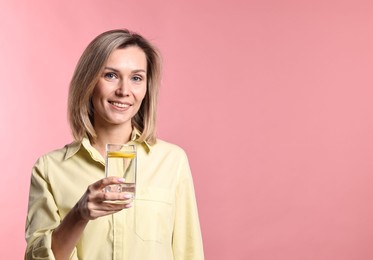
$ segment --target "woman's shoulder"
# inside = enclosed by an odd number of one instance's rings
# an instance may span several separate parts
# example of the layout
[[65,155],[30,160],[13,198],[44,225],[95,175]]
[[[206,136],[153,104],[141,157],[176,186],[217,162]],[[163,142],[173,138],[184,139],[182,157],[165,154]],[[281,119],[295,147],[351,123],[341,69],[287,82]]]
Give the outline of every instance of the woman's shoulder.
[[166,141],[162,139],[157,138],[156,143],[152,145],[151,146],[151,151],[162,152],[167,153],[171,152],[175,154],[179,154],[180,155],[185,156],[186,154],[183,148],[180,146],[176,144]]
[[169,142],[165,140],[157,138],[155,144],[150,147],[154,148],[163,149],[183,151],[185,150],[180,146],[174,143]]
[[41,155],[38,160],[40,160],[40,158],[44,158],[61,160],[65,158],[71,153],[75,153],[80,147],[81,143],[79,142],[73,141],[73,142],[66,144],[62,147],[51,150]]

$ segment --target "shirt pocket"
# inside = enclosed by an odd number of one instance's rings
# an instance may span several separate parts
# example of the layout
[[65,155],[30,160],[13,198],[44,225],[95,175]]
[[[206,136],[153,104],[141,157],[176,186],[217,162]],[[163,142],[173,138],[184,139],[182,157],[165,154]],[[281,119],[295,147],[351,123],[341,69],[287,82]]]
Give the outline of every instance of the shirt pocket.
[[167,190],[155,188],[146,188],[136,191],[135,210],[135,230],[137,235],[144,241],[155,241],[160,243],[164,243],[171,240],[172,236],[174,211],[173,196],[171,192]]

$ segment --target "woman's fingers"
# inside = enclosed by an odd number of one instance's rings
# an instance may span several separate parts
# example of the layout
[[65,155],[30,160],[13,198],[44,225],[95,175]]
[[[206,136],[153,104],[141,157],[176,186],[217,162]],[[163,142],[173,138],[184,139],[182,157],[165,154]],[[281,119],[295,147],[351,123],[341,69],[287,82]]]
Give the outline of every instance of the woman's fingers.
[[[116,205],[112,204],[106,209],[101,208],[93,211],[91,213],[91,219],[95,219],[99,217],[110,215],[118,212],[124,209],[126,209],[132,207],[132,202],[128,204],[114,204]],[[108,204],[110,203],[105,203]]]
[[124,192],[104,192],[104,191],[96,195],[99,201],[124,201],[133,199],[133,195],[132,193]]
[[104,192],[104,188],[108,186],[109,185],[119,185],[125,181],[123,180],[125,179],[112,176],[113,177],[108,177],[100,180],[90,185],[87,190],[88,200],[93,202],[95,201],[116,200],[120,200],[129,199],[132,198],[119,192]]
[[124,183],[124,179],[119,177],[111,176],[112,177],[107,177],[100,180],[96,182],[89,186],[93,189],[96,190],[101,190],[105,187],[111,184],[119,184]]
[[103,216],[113,214],[119,211],[132,206],[133,194],[122,192],[105,192],[104,188],[109,185],[118,184],[125,182],[123,178],[113,177],[107,177],[96,182],[92,184],[88,187],[86,192],[78,203],[78,208],[84,218],[89,219],[94,219]]
[[132,201],[124,202],[125,203],[121,202],[115,201],[117,202],[111,201],[104,201],[102,202],[92,203],[87,207],[89,208],[88,213],[90,219],[96,219],[96,218],[116,213],[124,209],[130,208],[133,204]]

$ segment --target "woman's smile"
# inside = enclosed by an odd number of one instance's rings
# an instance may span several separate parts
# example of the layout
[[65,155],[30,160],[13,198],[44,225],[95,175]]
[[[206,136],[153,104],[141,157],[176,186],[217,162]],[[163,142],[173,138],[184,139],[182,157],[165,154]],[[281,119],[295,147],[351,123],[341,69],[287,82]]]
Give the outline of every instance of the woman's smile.
[[130,103],[126,102],[110,101],[108,102],[115,108],[122,110],[127,110],[131,105]]

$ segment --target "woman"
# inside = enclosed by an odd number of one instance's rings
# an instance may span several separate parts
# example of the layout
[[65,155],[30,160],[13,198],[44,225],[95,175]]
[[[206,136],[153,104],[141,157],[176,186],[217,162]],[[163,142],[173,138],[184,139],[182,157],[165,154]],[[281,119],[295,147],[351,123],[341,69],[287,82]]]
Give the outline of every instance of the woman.
[[[124,259],[138,260],[155,259],[165,260],[172,259],[203,259],[203,249],[192,179],[186,155],[181,148],[155,138],[156,108],[160,67],[160,58],[155,48],[144,37],[126,30],[112,30],[97,36],[89,45],[79,60],[70,85],[68,108],[69,119],[75,141],[61,149],[49,153],[39,158],[34,167],[32,173],[26,229],[27,250],[25,259],[85,259],[89,260]],[[133,203],[128,203],[129,196],[124,193],[103,192],[105,186],[123,182],[120,178],[111,177],[105,178],[105,147],[107,143],[128,143],[137,145],[137,172],[136,197]],[[103,202],[111,200],[123,200],[123,204],[112,204]]]

